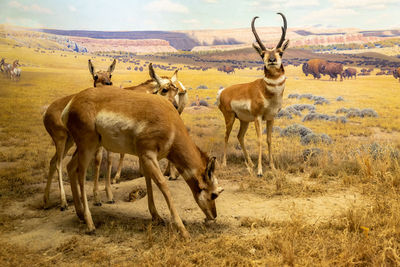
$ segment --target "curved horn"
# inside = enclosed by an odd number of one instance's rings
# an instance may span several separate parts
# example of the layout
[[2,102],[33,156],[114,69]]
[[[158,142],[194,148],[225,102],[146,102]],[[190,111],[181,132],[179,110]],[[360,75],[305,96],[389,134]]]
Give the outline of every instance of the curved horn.
[[255,20],[259,17],[257,16],[253,18],[251,25],[252,31],[255,37],[257,42],[262,50],[265,51],[266,49],[259,37],[255,29],[254,24]]
[[285,16],[281,13],[280,12],[276,14],[278,14],[281,15],[283,19],[284,25],[282,28],[281,26],[282,32],[281,38],[276,48],[280,48],[282,45],[285,39],[286,32],[287,28],[287,22]]

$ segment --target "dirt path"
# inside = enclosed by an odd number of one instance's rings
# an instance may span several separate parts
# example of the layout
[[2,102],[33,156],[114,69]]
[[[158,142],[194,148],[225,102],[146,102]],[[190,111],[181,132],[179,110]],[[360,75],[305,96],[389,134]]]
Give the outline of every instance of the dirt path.
[[[359,204],[362,200],[360,194],[349,191],[330,193],[315,197],[299,198],[284,196],[277,196],[270,198],[240,190],[239,184],[222,179],[221,184],[225,189],[217,201],[218,218],[216,223],[223,226],[228,232],[244,232],[243,228],[239,227],[244,218],[255,221],[266,220],[270,222],[279,222],[289,220],[294,213],[302,214],[306,222],[312,224],[325,221],[334,216],[344,212],[348,207]],[[68,185],[66,187],[70,208],[62,213],[58,208],[58,185],[54,182],[51,197],[54,206],[48,210],[42,210],[42,194],[37,194],[28,198],[23,202],[14,202],[4,210],[3,214],[19,220],[13,220],[14,225],[0,237],[0,240],[34,248],[38,250],[43,250],[56,247],[72,237],[83,234],[85,230],[85,225],[79,221],[75,214]],[[149,223],[151,217],[147,209],[147,196],[133,202],[128,202],[128,196],[133,187],[145,188],[145,182],[142,177],[134,180],[121,183],[113,186],[115,204],[104,204],[100,207],[91,206],[91,210],[98,233],[104,231],[104,220],[112,220],[116,223],[131,224],[138,229],[137,233],[138,239],[143,239],[143,232],[139,228]],[[186,224],[199,224],[204,220],[204,216],[194,200],[188,187],[184,181],[181,179],[176,181],[169,181],[168,183],[180,215]],[[169,213],[164,199],[158,188],[154,187],[156,205],[161,216],[169,221]],[[92,190],[92,183],[88,182],[88,193]],[[105,201],[105,192],[101,192],[101,197]],[[265,227],[262,231],[269,231]]]

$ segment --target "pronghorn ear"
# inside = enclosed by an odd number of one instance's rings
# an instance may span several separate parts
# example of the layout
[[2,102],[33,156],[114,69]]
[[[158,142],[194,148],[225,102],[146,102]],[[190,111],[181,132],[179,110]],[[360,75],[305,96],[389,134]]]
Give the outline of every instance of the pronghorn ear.
[[283,50],[281,51],[285,51],[287,48],[289,44],[289,40],[286,40],[282,45],[281,49]]
[[211,182],[212,178],[212,175],[215,169],[215,167],[216,157],[211,157],[208,162],[207,164],[206,173],[207,177]]
[[252,45],[254,49],[258,52],[258,53],[263,59],[263,52],[261,48],[254,43]]
[[114,71],[116,64],[116,59],[114,59],[112,63],[109,67],[108,72],[112,73]]
[[175,84],[177,80],[177,76],[178,70],[176,70],[171,78],[171,81]]
[[94,67],[90,59],[89,58],[88,63],[89,70],[92,76],[94,77]]
[[161,85],[161,79],[155,72],[153,68],[153,66],[151,62],[149,65],[149,74],[152,79],[157,82],[158,85]]

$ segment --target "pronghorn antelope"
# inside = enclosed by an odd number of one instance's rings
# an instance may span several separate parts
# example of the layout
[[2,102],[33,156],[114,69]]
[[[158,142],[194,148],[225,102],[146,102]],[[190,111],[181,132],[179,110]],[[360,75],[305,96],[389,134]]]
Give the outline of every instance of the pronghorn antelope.
[[[44,206],[46,209],[49,205],[49,194],[50,188],[54,174],[57,169],[61,203],[61,211],[67,208],[66,198],[63,184],[62,171],[62,161],[73,144],[73,140],[68,131],[63,124],[61,120],[61,114],[68,102],[72,99],[74,95],[70,95],[65,97],[58,99],[49,105],[43,117],[44,126],[51,137],[56,147],[56,151],[50,162],[50,164],[44,196]],[[89,68],[94,80],[94,86],[101,85],[111,84],[111,74],[115,68],[116,60],[112,63],[107,71],[102,71],[94,72],[94,67],[89,59]],[[107,195],[108,197],[112,189],[106,189]],[[96,171],[98,172],[100,166],[96,166]],[[99,165],[98,159],[94,162]]]
[[93,86],[96,87],[97,84],[108,85],[112,85],[111,79],[112,75],[113,70],[114,71],[116,63],[116,62],[115,58],[112,63],[109,67],[107,71],[95,71],[95,69],[90,59],[88,61],[89,70],[92,75],[94,84]]
[[20,60],[15,60],[11,66],[8,70],[10,78],[11,79],[15,81],[16,79],[20,77],[21,73],[21,69],[17,67],[20,66],[19,61]]
[[233,85],[218,92],[217,101],[219,108],[224,115],[226,127],[224,152],[223,159],[223,166],[226,166],[227,143],[236,117],[240,122],[240,129],[237,136],[245,157],[245,162],[249,170],[254,166],[245,148],[244,141],[244,136],[248,128],[249,122],[254,121],[258,140],[258,170],[257,175],[262,177],[262,135],[261,124],[263,120],[266,120],[267,136],[267,140],[269,155],[269,167],[274,168],[271,150],[271,137],[274,118],[277,113],[281,108],[282,104],[282,97],[285,86],[285,80],[286,80],[284,68],[282,64],[282,56],[284,51],[288,46],[289,40],[285,40],[287,24],[284,14],[278,13],[283,19],[284,25],[279,43],[275,48],[271,49],[266,48],[260,39],[254,27],[254,23],[257,17],[253,18],[251,25],[253,33],[259,46],[253,43],[253,46],[264,61],[264,73],[265,77],[249,83]]
[[3,57],[0,62],[0,71],[3,72],[4,72],[4,67],[3,67],[6,63],[5,64],[5,60]]
[[[54,101],[48,108],[44,116],[44,123],[47,130],[54,142],[56,147],[56,152],[51,161],[44,198],[44,206],[49,207],[49,194],[52,178],[57,168],[59,178],[59,182],[61,202],[61,210],[64,210],[67,206],[64,188],[62,182],[62,160],[72,146],[73,142],[72,138],[60,119],[62,111],[74,95],[71,95]],[[137,92],[147,92],[157,94],[166,97],[177,105],[178,112],[182,113],[187,101],[187,92],[183,85],[177,79],[177,73],[175,72],[171,79],[164,77],[160,78],[154,71],[151,62],[149,68],[152,79],[138,86],[129,87],[125,89]],[[111,84],[111,74],[115,68],[115,61],[112,63],[107,72],[102,71],[92,72],[95,69],[89,60],[89,68],[95,82],[95,87],[99,85],[104,85],[104,83]],[[98,180],[100,172],[100,166],[102,158],[102,150],[100,147],[96,153],[94,164],[95,164],[94,184],[93,191],[95,205],[102,205],[98,193]],[[113,196],[111,189],[111,156],[107,151],[107,162],[108,164],[105,184],[107,203],[114,203]],[[125,154],[121,154],[118,166],[117,172],[114,178],[114,182],[119,179]],[[176,81],[178,85],[179,89],[173,86],[172,81]]]
[[[156,74],[152,66],[152,63],[149,64],[149,73],[152,79],[148,80],[143,83],[136,86],[128,87],[123,89],[139,92],[153,94],[158,94],[166,98],[173,104],[180,114],[182,113],[188,101],[187,91],[183,84],[177,79],[178,70],[176,70],[171,78],[164,76],[161,77]],[[169,176],[169,180],[175,180],[180,175],[173,166],[168,161],[168,165],[164,173],[165,176]],[[118,168],[116,175],[113,180],[113,183],[117,183],[120,176],[122,165],[123,158],[123,154],[121,154],[120,162]],[[111,171],[111,163],[112,162],[108,161],[109,171]]]
[[[154,204],[151,179],[155,182],[163,194],[169,208],[173,222],[184,237],[188,239],[189,235],[183,224],[172,201],[171,195],[165,179],[159,167],[158,160],[165,157],[175,165],[189,186],[197,203],[209,220],[215,219],[217,215],[215,204],[215,200],[223,190],[214,176],[215,158],[210,158],[198,148],[190,137],[184,124],[178,113],[167,99],[150,94],[140,94],[117,88],[91,88],[83,91],[76,95],[68,104],[62,114],[62,120],[67,127],[77,145],[77,149],[67,167],[75,207],[78,217],[86,222],[88,232],[93,233],[95,229],[88,204],[85,189],[86,170],[97,149],[101,146],[112,152],[133,154],[139,157],[140,167],[145,176],[148,195],[148,204],[153,220],[162,220]],[[80,195],[78,186],[79,181]]]

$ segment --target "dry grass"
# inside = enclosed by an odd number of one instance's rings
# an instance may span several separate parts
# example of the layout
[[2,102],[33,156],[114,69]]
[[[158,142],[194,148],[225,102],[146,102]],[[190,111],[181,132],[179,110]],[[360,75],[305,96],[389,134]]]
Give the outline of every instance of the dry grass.
[[[221,180],[237,184],[240,192],[259,195],[266,199],[323,197],[329,193],[343,191],[349,189],[362,195],[366,202],[347,209],[325,221],[312,223],[294,206],[290,220],[274,221],[267,218],[248,217],[240,219],[239,225],[224,223],[206,226],[200,222],[186,226],[193,237],[190,242],[182,241],[170,226],[154,226],[147,220],[137,220],[133,223],[125,218],[106,216],[95,218],[100,226],[96,237],[76,233],[59,246],[40,251],[31,246],[12,243],[2,239],[0,243],[0,262],[5,266],[33,264],[38,265],[132,265],[191,266],[195,265],[226,266],[263,266],[267,265],[310,266],[375,266],[380,265],[395,266],[400,264],[400,159],[391,152],[400,150],[399,132],[400,128],[398,82],[391,77],[374,76],[341,82],[315,81],[302,75],[301,68],[287,67],[288,78],[284,104],[311,103],[308,99],[300,101],[286,98],[289,93],[310,93],[323,96],[330,100],[332,104],[316,107],[319,112],[333,115],[339,107],[373,108],[379,114],[378,118],[353,119],[346,124],[321,121],[303,123],[315,132],[329,134],[334,141],[331,145],[301,145],[299,138],[280,137],[279,133],[273,134],[273,150],[277,171],[271,171],[264,165],[264,177],[260,179],[250,175],[244,166],[242,152],[238,149],[236,137],[238,126],[237,122],[231,135],[227,169],[218,168],[217,172]],[[12,82],[0,75],[0,205],[5,212],[10,204],[41,192],[54,147],[41,122],[41,115],[45,106],[55,99],[91,86],[91,81],[86,67],[88,57],[64,52],[68,57],[60,57],[59,53],[42,55],[25,48],[12,49],[2,43],[0,47],[0,57],[17,58],[25,65],[20,82]],[[211,97],[209,111],[184,113],[183,119],[196,143],[206,151],[221,158],[223,146],[224,125],[222,115],[213,104],[218,87],[254,80],[262,74],[256,71],[240,70],[234,75],[223,74],[214,70],[203,72],[185,70],[179,73],[179,79],[188,87],[196,88],[201,84],[208,85],[209,90],[189,90],[190,102],[198,95],[202,98]],[[113,79],[117,85],[126,80],[141,82],[147,78],[147,73],[127,72],[126,65],[118,63]],[[14,231],[13,225],[26,218],[22,216],[2,216],[0,222],[0,232],[10,233]],[[252,124],[246,136],[246,144],[255,163],[257,142]],[[282,128],[294,123],[301,123],[301,118],[276,120],[275,125]],[[375,142],[388,149],[377,154],[364,148]],[[303,149],[316,147],[323,151],[317,156],[304,157]],[[101,62],[98,56],[98,68],[106,68],[110,62]],[[127,166],[125,173],[130,176],[136,172]],[[338,95],[344,96],[345,102],[335,102]],[[161,76],[171,73],[160,71]]]

